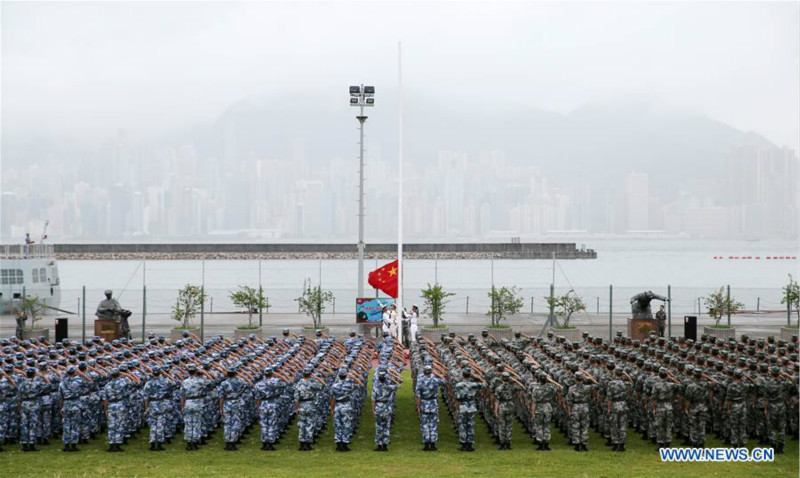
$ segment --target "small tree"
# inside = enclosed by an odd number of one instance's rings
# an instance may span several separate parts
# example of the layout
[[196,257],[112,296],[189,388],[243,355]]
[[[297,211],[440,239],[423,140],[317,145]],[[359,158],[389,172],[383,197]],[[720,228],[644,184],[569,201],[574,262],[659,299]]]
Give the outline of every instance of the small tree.
[[269,307],[269,303],[264,295],[263,287],[254,288],[240,285],[236,291],[231,291],[229,297],[235,306],[246,308],[248,313],[248,327],[253,329],[253,313]]
[[515,286],[510,288],[502,287],[498,289],[493,286],[488,295],[491,300],[490,308],[486,315],[492,316],[492,327],[500,326],[500,322],[508,316],[513,315],[519,312],[525,303],[519,294],[520,290]]
[[334,296],[332,291],[322,290],[320,286],[312,287],[310,279],[304,280],[303,294],[295,300],[298,301],[300,310],[312,318],[314,328],[320,328],[322,315],[328,303],[332,303]]
[[36,323],[39,321],[46,307],[44,302],[36,295],[29,295],[23,297],[17,308],[17,316],[26,321],[30,321],[30,328],[35,328]]
[[[565,328],[569,327],[569,323],[572,315],[576,312],[586,310],[587,306],[580,296],[575,293],[573,289],[565,294],[557,297],[546,296],[545,299],[550,307],[554,312],[554,317],[556,328]],[[562,317],[563,321],[559,324],[558,317]]]
[[735,300],[731,297],[728,297],[723,287],[720,287],[720,289],[710,294],[706,299],[705,304],[709,315],[715,322],[715,327],[719,327],[719,322],[724,315],[736,313],[744,307],[744,304]]
[[789,274],[789,282],[783,289],[783,296],[780,303],[787,305],[789,311],[793,310],[797,313],[798,319],[798,326],[800,326],[800,286],[797,281],[793,280],[793,275]]
[[427,312],[433,321],[434,328],[438,328],[439,324],[439,320],[443,320],[442,317],[445,307],[448,302],[447,298],[456,295],[455,293],[444,291],[443,287],[439,284],[432,285],[428,283],[427,288],[421,291],[426,314]]
[[199,313],[207,297],[202,288],[191,284],[186,284],[182,289],[178,291],[178,297],[177,302],[172,309],[172,319],[181,323],[181,328],[189,328],[191,320]]

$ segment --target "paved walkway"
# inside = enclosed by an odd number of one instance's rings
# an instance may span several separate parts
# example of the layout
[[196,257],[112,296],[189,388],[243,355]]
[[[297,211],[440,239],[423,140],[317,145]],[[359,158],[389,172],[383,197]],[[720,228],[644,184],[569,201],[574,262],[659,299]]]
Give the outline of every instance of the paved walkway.
[[[746,334],[757,336],[780,335],[780,328],[786,326],[786,313],[762,313],[731,316],[731,325],[736,328],[737,334]],[[262,314],[263,336],[280,335],[282,329],[288,327],[295,333],[301,333],[303,326],[311,326],[311,320],[301,313]],[[236,326],[248,324],[246,314],[216,313],[204,315],[205,335],[232,335]],[[448,314],[442,323],[458,334],[477,333],[490,324],[490,318],[483,314],[455,314]],[[570,324],[594,335],[607,337],[609,328],[608,314],[576,314]],[[512,328],[528,334],[538,334],[547,319],[547,314],[520,314],[505,321]],[[345,335],[351,328],[357,328],[353,314],[324,314],[322,322],[335,335]],[[178,324],[166,314],[147,315],[145,331],[167,336],[171,328]],[[63,315],[45,316],[38,325],[51,327],[51,337],[54,337],[54,318],[65,317],[69,319],[69,334],[71,338],[80,338],[82,334],[81,319],[78,315]],[[0,320],[0,336],[7,337],[15,334],[15,322],[13,316],[1,315]],[[614,314],[612,322],[612,333],[619,331],[627,333],[627,314]],[[143,317],[134,315],[129,321],[134,338],[141,338]],[[672,316],[672,335],[683,336],[683,317]],[[698,321],[698,332],[702,334],[702,326],[714,324],[708,316],[701,316]],[[86,336],[93,336],[93,317],[86,316]],[[431,320],[421,319],[420,325],[432,325]],[[200,317],[194,319],[194,325],[200,326]],[[258,323],[257,314],[253,322]]]

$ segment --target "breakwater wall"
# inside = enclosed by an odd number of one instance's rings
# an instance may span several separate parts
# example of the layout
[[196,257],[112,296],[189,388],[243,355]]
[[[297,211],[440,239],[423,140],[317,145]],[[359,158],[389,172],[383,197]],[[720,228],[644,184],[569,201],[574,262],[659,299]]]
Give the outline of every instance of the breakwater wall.
[[[132,244],[55,244],[55,252],[58,259],[71,260],[102,260],[117,259],[124,260],[147,259],[151,260],[244,259],[288,260],[303,259],[357,259],[357,249],[355,244],[337,243],[187,243],[146,243]],[[597,259],[597,253],[591,249],[577,248],[575,243],[404,243],[404,259],[552,259],[554,255],[558,260],[581,259]],[[396,257],[397,244],[366,244],[366,258],[388,259]]]

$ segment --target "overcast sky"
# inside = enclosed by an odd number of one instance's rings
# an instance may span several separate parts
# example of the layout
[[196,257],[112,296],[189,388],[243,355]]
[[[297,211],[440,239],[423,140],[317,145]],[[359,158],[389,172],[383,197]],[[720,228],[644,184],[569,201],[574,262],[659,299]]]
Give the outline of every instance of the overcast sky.
[[360,81],[377,85],[379,91],[394,90],[397,80],[397,40],[403,41],[405,95],[422,95],[489,108],[521,105],[566,113],[586,103],[638,97],[652,98],[664,109],[702,113],[741,129],[758,132],[780,145],[800,149],[800,8],[797,3],[512,3],[492,2],[402,3],[56,3],[2,3],[2,125],[5,135],[42,134],[86,141],[101,141],[122,126],[142,137],[213,118],[238,99],[309,94],[332,101],[346,101],[346,85]]

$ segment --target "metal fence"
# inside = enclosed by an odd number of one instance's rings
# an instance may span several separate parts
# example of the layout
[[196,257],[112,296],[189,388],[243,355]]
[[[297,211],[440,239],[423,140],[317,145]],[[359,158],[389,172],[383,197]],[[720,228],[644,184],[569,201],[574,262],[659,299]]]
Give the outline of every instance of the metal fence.
[[[355,314],[356,294],[354,261],[321,260],[283,261],[225,261],[73,261],[81,267],[86,263],[91,263],[85,274],[80,270],[61,275],[84,275],[86,286],[61,289],[57,314],[84,323],[83,336],[91,326],[97,305],[107,288],[112,289],[123,307],[133,312],[130,322],[134,336],[151,326],[166,328],[178,325],[171,317],[179,288],[188,283],[202,287],[207,297],[201,312],[204,325],[234,325],[247,322],[246,314],[231,303],[230,294],[240,285],[264,288],[270,306],[255,314],[259,325],[273,323],[276,317],[293,316],[296,322],[304,322],[296,300],[302,293],[304,279],[333,293],[334,301],[327,306],[324,315]],[[404,306],[418,305],[424,311],[421,291],[429,283],[441,283],[446,290],[456,294],[447,301],[446,314],[470,317],[485,317],[491,306],[490,292],[493,287],[516,286],[525,304],[519,314],[550,315],[547,298],[551,293],[551,279],[557,280],[552,292],[556,296],[572,291],[586,302],[587,310],[576,314],[575,319],[630,313],[630,297],[647,289],[668,297],[667,310],[671,322],[685,315],[707,316],[705,298],[720,286],[696,287],[665,284],[581,285],[582,278],[557,277],[544,261],[431,261],[406,261],[404,271]],[[761,288],[745,287],[730,284],[730,293],[751,314],[786,312],[788,325],[792,317],[786,306],[781,303],[782,291],[781,287]],[[5,315],[0,325],[6,330],[14,325],[13,316]],[[380,292],[368,287],[371,296],[383,296]]]

